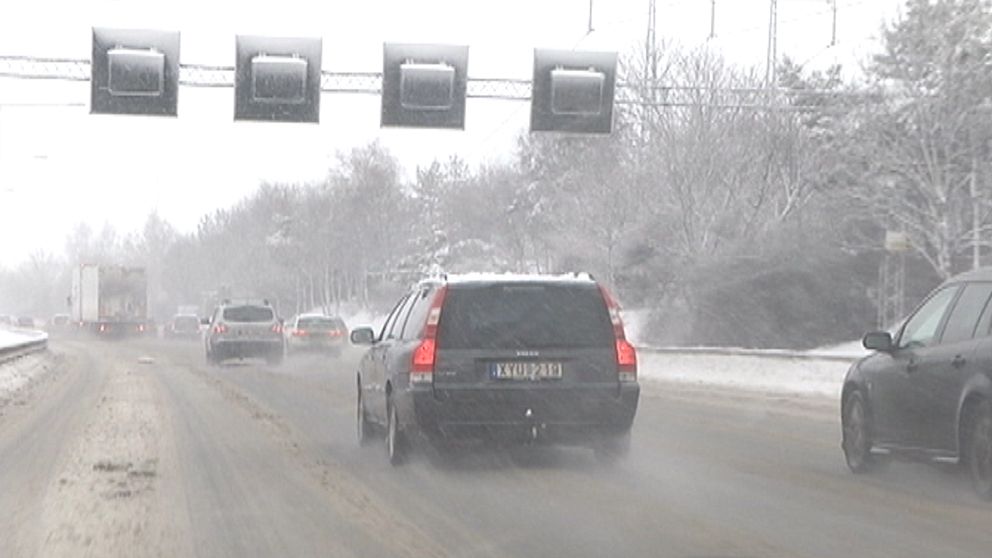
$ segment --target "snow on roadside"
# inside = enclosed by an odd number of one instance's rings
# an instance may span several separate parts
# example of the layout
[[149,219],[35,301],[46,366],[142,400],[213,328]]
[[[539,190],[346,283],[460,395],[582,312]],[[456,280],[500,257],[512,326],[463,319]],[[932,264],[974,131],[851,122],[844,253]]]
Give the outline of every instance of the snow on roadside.
[[780,356],[710,354],[702,352],[684,353],[667,351],[663,352],[641,349],[638,354],[640,379],[649,383],[654,380],[700,385],[711,385],[753,391],[782,394],[822,396],[839,399],[844,376],[853,361],[835,359],[791,358]]
[[34,377],[41,374],[47,370],[46,360],[41,354],[32,354],[4,363],[0,363],[0,403],[8,399]]
[[0,349],[18,345],[19,344],[31,340],[37,336],[29,333],[14,330],[0,329]]
[[819,348],[809,352],[812,354],[856,358],[862,358],[872,353],[863,347],[861,340],[857,340],[835,345]]

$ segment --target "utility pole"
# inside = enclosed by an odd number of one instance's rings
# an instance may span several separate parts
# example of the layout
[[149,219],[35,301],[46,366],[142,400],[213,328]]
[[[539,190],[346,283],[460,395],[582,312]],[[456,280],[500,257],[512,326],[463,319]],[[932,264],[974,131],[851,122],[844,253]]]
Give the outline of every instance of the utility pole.
[[828,0],[832,6],[832,27],[830,47],[835,46],[837,41],[837,17],[838,9],[837,0]]
[[657,54],[656,31],[656,0],[649,0],[648,7],[647,27],[645,49],[646,58],[645,61],[645,76],[653,83],[657,78]]
[[594,30],[593,25],[593,4],[594,0],[589,0],[588,23],[587,30],[587,34],[591,34]]
[[[651,104],[657,100],[657,82],[658,78],[657,71],[658,62],[656,32],[656,0],[648,0],[647,27],[646,31],[644,69],[643,78],[643,98],[646,103]],[[641,131],[642,141],[649,142],[649,109],[646,104],[641,110]]]
[[777,25],[778,21],[777,12],[777,0],[770,0],[768,35],[766,66],[766,77],[765,75],[766,86],[770,88],[776,85],[777,47]]
[[710,29],[710,33],[708,38],[713,39],[716,37],[715,32],[715,16],[716,0],[711,0],[711,8]]

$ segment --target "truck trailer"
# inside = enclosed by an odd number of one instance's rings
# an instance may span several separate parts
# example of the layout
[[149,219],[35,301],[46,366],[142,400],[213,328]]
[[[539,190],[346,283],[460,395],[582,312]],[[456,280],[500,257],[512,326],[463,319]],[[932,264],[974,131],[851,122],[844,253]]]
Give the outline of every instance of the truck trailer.
[[143,335],[149,331],[147,312],[147,276],[144,268],[112,265],[80,264],[73,269],[72,292],[69,300],[72,320],[84,331],[103,336],[116,337]]

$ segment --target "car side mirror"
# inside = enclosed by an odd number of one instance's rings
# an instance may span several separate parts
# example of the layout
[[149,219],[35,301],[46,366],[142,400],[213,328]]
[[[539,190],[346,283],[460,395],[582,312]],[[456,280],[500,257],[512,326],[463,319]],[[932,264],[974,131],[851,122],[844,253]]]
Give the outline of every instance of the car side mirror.
[[203,325],[210,325],[211,321],[210,318],[203,318],[200,320],[200,324]]
[[886,331],[875,331],[865,334],[862,341],[864,348],[881,352],[890,352],[894,349],[892,335]]
[[353,330],[350,335],[351,343],[355,345],[370,345],[374,344],[375,334],[372,328],[366,327],[361,327]]

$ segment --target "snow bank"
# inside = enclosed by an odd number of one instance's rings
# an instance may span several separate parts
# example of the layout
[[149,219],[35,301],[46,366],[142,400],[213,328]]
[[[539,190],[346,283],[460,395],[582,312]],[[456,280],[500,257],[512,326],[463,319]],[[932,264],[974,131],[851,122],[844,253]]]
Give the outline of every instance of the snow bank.
[[844,376],[854,359],[832,357],[814,357],[783,352],[774,352],[762,354],[758,351],[735,353],[728,351],[708,351],[701,349],[684,350],[672,349],[639,349],[639,377],[649,385],[652,380],[659,380],[700,385],[711,385],[730,388],[773,393],[824,396],[839,399]]
[[17,330],[0,329],[0,349],[3,349],[15,346],[37,339],[41,332],[32,332]]
[[46,366],[44,357],[37,354],[31,354],[6,363],[0,364],[0,402],[10,398],[12,394],[22,387],[33,377],[45,371]]
[[858,340],[831,346],[823,347],[810,352],[810,354],[846,357],[854,359],[862,358],[872,353],[863,347],[861,340]]

